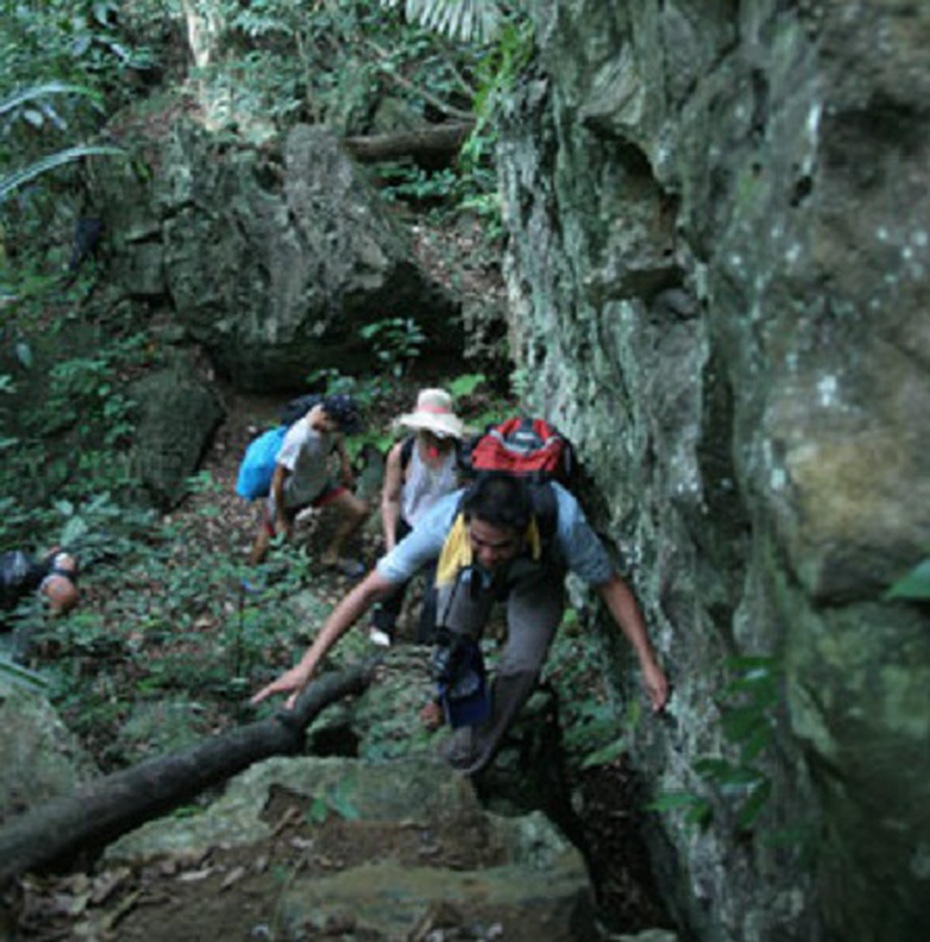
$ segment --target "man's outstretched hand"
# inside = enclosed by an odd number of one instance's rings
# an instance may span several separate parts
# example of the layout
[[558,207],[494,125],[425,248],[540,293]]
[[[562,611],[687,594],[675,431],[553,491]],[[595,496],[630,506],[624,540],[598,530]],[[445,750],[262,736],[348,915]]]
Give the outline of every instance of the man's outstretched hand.
[[299,665],[285,672],[273,681],[257,692],[251,699],[251,705],[257,705],[273,695],[283,693],[291,693],[284,705],[289,709],[293,708],[298,698],[309,681],[310,677],[302,667]]

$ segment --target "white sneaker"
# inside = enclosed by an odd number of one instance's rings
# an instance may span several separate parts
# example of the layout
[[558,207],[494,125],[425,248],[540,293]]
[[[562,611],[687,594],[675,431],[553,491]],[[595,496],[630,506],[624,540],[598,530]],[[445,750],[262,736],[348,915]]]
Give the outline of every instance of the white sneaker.
[[378,646],[385,647],[390,647],[392,642],[389,635],[377,628],[371,627],[369,634],[369,638],[372,643]]

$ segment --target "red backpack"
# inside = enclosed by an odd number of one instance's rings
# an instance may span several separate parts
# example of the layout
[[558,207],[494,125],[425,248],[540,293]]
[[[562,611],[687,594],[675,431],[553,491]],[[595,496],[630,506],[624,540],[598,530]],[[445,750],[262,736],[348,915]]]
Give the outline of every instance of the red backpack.
[[525,417],[516,417],[488,427],[482,435],[472,442],[466,458],[468,468],[476,474],[499,472],[538,481],[556,480],[568,487],[575,466],[574,450],[570,442],[553,426],[544,419]]
[[546,420],[523,416],[511,418],[486,428],[484,432],[463,448],[462,465],[465,475],[476,480],[484,476],[511,475],[527,480],[536,519],[543,539],[548,540],[555,535],[557,523],[557,502],[548,482],[555,481],[570,489],[575,469],[575,452],[571,442]]

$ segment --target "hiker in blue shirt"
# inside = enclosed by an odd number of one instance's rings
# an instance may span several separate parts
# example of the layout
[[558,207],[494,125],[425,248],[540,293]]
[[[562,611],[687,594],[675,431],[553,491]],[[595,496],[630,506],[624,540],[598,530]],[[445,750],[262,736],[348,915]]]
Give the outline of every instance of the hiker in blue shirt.
[[[467,774],[477,774],[489,764],[538,680],[548,649],[564,611],[564,575],[570,570],[594,586],[636,653],[653,711],[663,710],[669,694],[668,683],[651,646],[638,604],[572,495],[558,484],[549,484],[558,507],[554,531],[546,541],[525,482],[506,476],[480,479],[472,488],[446,496],[335,608],[298,664],[259,691],[251,701],[256,704],[277,693],[290,694],[287,705],[292,707],[331,647],[378,601],[424,566],[437,562],[437,630],[448,638],[478,640],[494,601],[506,602],[508,633],[490,690],[490,714],[472,726],[459,726],[441,748],[450,765]],[[437,712],[427,710],[426,720],[434,721]]]

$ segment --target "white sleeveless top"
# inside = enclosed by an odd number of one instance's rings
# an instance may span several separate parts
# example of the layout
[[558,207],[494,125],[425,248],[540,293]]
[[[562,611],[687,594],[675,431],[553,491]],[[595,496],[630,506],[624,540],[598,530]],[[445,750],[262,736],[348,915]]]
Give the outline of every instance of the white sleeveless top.
[[414,445],[409,463],[406,470],[406,480],[403,485],[401,496],[401,516],[411,527],[415,526],[418,520],[441,497],[457,489],[459,485],[456,470],[457,461],[455,447],[451,450],[442,464],[434,469],[426,465],[420,457],[420,444],[418,440]]

